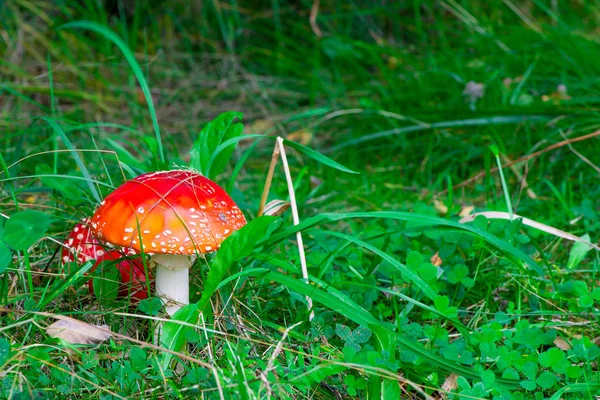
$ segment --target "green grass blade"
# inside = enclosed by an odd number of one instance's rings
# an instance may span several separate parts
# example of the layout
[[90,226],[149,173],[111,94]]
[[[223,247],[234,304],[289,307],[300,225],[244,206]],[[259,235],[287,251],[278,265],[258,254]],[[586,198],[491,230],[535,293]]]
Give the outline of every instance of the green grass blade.
[[161,137],[160,128],[158,122],[156,113],[148,83],[139,64],[125,42],[115,33],[106,27],[97,23],[90,21],[73,21],[59,26],[58,29],[83,29],[92,31],[104,37],[115,44],[125,58],[133,72],[145,97],[152,122],[158,147],[158,153],[161,163],[164,164],[165,160]]

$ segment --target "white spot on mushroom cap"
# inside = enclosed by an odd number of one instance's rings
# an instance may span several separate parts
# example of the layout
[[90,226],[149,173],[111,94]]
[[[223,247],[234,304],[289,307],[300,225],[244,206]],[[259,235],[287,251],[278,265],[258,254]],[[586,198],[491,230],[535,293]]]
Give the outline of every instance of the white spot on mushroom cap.
[[128,227],[123,230],[128,233],[131,233],[135,230],[132,228]]
[[82,240],[84,237],[84,235],[80,233],[80,234],[77,235],[77,239],[80,240]]
[[141,214],[142,212],[143,214],[145,210],[144,207],[139,207],[137,211]]

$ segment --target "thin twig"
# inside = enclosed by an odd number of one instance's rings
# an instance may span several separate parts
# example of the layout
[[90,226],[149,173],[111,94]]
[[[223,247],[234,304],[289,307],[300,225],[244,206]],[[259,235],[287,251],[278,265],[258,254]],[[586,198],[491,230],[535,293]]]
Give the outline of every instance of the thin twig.
[[319,38],[320,38],[324,35],[318,26],[316,21],[318,14],[319,10],[320,0],[315,0],[313,3],[310,14],[309,19],[310,25],[314,34]]
[[271,161],[266,179],[265,184],[261,198],[259,209],[257,215],[260,216],[263,214],[265,205],[267,200],[274,173],[275,166],[279,157],[279,147],[276,142],[273,152]]
[[[597,172],[600,174],[600,168],[591,162],[588,158],[584,156],[580,153],[569,143],[567,145],[570,150],[578,157],[584,162],[587,164]],[[566,135],[562,132],[560,132],[560,133],[563,138],[567,139]]]
[[[285,151],[283,138],[278,137],[277,142],[280,152],[286,178],[287,182],[291,206],[294,225],[298,225],[300,223],[293,183]],[[305,281],[309,283],[307,267],[301,230],[296,233],[299,256],[301,265],[302,275]],[[310,311],[309,320],[313,320],[314,315],[312,299],[308,296],[306,296],[307,304]]]
[[[556,149],[562,147],[578,142],[587,140],[595,137],[600,136],[600,130],[599,130],[592,133],[578,137],[562,141],[551,145],[543,149],[504,164],[503,168],[509,167],[514,164],[527,161],[540,155]],[[458,184],[453,186],[453,190],[467,186],[485,177],[487,172],[486,171],[482,171],[472,177]],[[437,192],[436,197],[448,193],[447,189]],[[489,173],[493,173],[498,171],[497,167],[490,169]]]

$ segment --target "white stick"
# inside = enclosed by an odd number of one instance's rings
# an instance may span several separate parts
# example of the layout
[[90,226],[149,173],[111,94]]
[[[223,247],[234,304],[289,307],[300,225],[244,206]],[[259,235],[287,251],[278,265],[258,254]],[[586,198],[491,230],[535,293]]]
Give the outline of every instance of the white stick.
[[[277,140],[287,182],[291,206],[294,225],[298,225],[300,223],[294,189],[293,183],[284,147],[283,138],[278,137]],[[296,235],[297,239],[297,243],[303,279],[308,283],[309,281],[306,261],[303,243],[302,235],[299,230]],[[314,318],[313,304],[312,299],[308,296],[306,296],[308,307],[310,311],[309,320]]]

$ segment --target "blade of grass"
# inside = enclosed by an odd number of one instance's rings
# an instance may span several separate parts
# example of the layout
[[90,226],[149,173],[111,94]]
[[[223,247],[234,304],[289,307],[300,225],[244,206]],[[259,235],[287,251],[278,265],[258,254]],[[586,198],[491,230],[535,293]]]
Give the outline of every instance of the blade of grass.
[[111,41],[121,52],[125,58],[136,78],[145,97],[152,122],[158,147],[158,154],[161,164],[165,164],[165,160],[162,143],[160,129],[151,93],[147,81],[139,64],[125,42],[116,34],[106,27],[97,23],[90,21],[74,21],[61,25],[56,29],[83,29],[92,31]]

